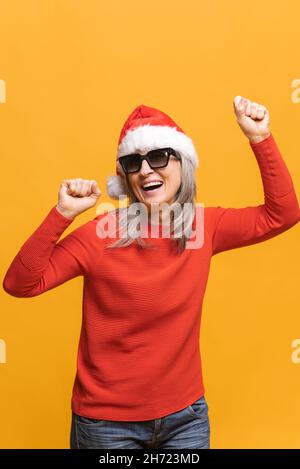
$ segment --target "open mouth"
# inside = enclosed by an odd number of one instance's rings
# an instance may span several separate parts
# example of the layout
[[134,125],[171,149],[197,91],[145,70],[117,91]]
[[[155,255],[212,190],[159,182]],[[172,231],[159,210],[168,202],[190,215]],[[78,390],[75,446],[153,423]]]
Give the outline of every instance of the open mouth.
[[149,191],[153,192],[157,191],[162,187],[163,183],[162,181],[155,181],[153,182],[144,184],[142,187],[143,191],[145,191],[149,192]]

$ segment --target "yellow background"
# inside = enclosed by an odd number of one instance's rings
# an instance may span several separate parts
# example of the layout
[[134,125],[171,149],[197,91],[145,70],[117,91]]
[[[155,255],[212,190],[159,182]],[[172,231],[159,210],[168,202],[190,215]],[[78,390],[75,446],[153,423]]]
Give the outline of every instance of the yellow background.
[[[115,172],[115,155],[120,130],[129,113],[139,104],[157,107],[170,115],[194,141],[201,161],[197,171],[198,201],[206,205],[243,206],[263,203],[263,191],[257,163],[247,140],[236,122],[233,110],[233,96],[242,95],[269,108],[271,120],[271,130],[291,173],[298,195],[300,190],[299,94],[291,85],[299,76],[299,2],[260,2],[177,0],[80,0],[2,0],[0,4],[0,78],[6,83],[6,103],[0,103],[1,213],[2,278],[17,251],[56,203],[61,179],[79,177],[97,180],[103,194],[98,202],[111,201],[106,194],[106,178]],[[300,364],[292,362],[292,341],[300,336],[299,294],[300,262],[299,242],[300,224],[286,232],[263,243],[219,254],[213,260],[203,308],[201,347],[206,394],[211,416],[211,448],[299,448],[300,392]],[[37,297],[24,299],[13,297],[1,290],[0,339],[5,341],[7,349],[6,363],[0,365],[0,448],[69,448],[70,406],[81,320],[81,277]],[[96,207],[76,218],[63,236],[95,216]]]

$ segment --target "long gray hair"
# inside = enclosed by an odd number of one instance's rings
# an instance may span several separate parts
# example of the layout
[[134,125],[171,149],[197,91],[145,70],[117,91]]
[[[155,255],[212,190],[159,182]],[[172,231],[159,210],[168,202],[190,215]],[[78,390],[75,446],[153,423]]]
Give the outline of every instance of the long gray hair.
[[[170,213],[171,227],[170,236],[177,252],[180,253],[185,250],[187,241],[190,237],[192,232],[192,225],[195,213],[196,184],[194,174],[195,170],[194,166],[190,160],[186,158],[182,159],[180,153],[176,151],[176,156],[179,160],[181,165],[181,183],[179,188],[170,207]],[[139,201],[132,190],[127,173],[125,174],[124,183],[126,194],[129,199],[129,203],[128,207],[114,210],[111,213],[115,216],[119,217],[119,222],[120,232],[126,230],[127,235],[104,247],[109,248],[116,248],[129,246],[134,240],[140,248],[152,249],[156,247],[146,241],[140,236],[134,238],[130,236],[134,226],[136,226],[136,219],[139,215],[130,213],[130,207]],[[176,210],[172,210],[173,204],[183,208],[184,204],[188,204],[189,210],[180,210],[176,217]],[[121,217],[124,211],[126,212],[126,217]],[[179,232],[183,235],[175,237]],[[184,224],[184,231],[181,225]]]

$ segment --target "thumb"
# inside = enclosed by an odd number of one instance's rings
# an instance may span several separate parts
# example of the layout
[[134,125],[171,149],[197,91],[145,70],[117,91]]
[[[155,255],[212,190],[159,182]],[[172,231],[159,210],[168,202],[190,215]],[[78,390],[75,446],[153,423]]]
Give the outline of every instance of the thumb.
[[234,101],[234,110],[237,117],[240,117],[244,115],[245,109],[245,104],[248,103],[248,100],[246,100],[242,97],[238,95],[239,96],[235,96]]
[[94,181],[92,184],[91,188],[92,192],[92,195],[94,195],[98,197],[101,195],[101,191],[98,186],[97,181]]

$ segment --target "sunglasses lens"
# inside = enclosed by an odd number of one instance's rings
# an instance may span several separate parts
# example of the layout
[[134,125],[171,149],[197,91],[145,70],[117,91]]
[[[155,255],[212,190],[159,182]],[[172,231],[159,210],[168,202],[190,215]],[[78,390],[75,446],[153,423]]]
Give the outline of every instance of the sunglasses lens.
[[153,168],[157,168],[161,167],[166,166],[168,159],[168,155],[166,151],[159,150],[155,150],[157,151],[153,151],[149,156],[149,159],[151,167]]
[[140,159],[139,155],[129,155],[123,158],[122,159],[122,163],[124,171],[127,173],[135,172],[139,170],[140,166]]

